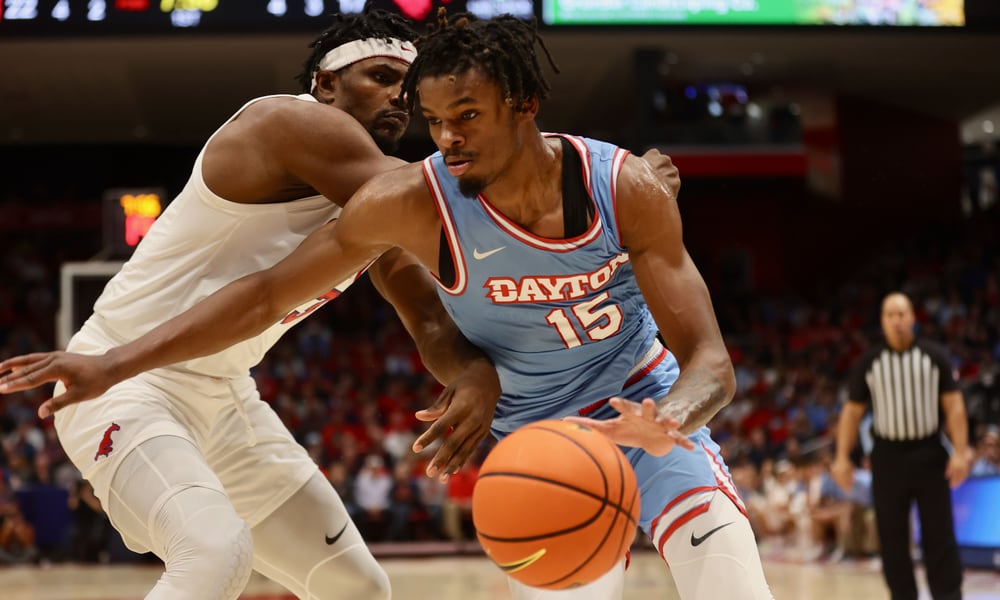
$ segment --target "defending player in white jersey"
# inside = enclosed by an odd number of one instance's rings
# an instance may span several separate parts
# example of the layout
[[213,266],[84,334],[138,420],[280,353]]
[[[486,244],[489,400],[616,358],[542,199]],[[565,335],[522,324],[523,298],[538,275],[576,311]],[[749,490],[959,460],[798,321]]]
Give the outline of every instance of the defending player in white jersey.
[[[254,568],[302,598],[374,600],[390,598],[389,579],[373,558],[333,488],[269,406],[260,399],[249,370],[286,330],[347,287],[355,274],[278,316],[253,337],[201,358],[138,374],[108,389],[98,401],[76,404],[56,414],[55,424],[62,446],[92,486],[127,545],[137,552],[152,551],[164,561],[166,570],[146,598],[160,600],[225,600],[238,598]],[[93,314],[69,343],[69,350],[94,356],[134,339],[232,281],[280,261],[311,232],[336,218],[345,202],[370,177],[404,164],[382,153],[394,150],[410,119],[399,98],[401,82],[415,54],[412,30],[404,20],[384,11],[371,11],[361,15],[341,16],[315,42],[301,79],[308,94],[260,97],[247,103],[212,135],[197,158],[190,179],[96,302]],[[491,364],[461,337],[436,298],[432,280],[398,251],[377,260],[369,271],[378,289],[394,304],[432,372],[450,387],[437,402],[474,417],[462,431],[481,441],[488,431],[485,423],[500,391]],[[443,470],[466,459],[443,452],[433,459]],[[250,302],[236,312],[253,314],[260,308]]]

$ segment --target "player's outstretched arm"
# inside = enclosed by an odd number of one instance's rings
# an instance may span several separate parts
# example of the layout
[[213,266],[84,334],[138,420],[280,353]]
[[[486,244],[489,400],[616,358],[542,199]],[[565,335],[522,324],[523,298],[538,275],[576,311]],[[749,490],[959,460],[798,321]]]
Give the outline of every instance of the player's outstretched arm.
[[412,255],[397,247],[383,254],[368,271],[376,288],[393,306],[418,347],[422,360],[439,381],[448,386],[432,406],[417,413],[417,418],[433,425],[414,443],[414,451],[419,452],[437,439],[442,439],[442,444],[428,466],[427,475],[433,477],[440,474],[444,477],[459,470],[472,455],[489,432],[495,407],[501,392],[498,376],[491,361],[461,333],[439,299],[433,282],[426,268]]
[[[64,354],[50,355],[60,360],[25,361],[17,358],[0,363],[0,372],[17,369],[0,381],[0,392],[6,393],[35,387],[47,381],[61,380],[70,383],[80,380],[94,368],[100,372],[86,379],[113,384],[147,370],[216,353],[238,342],[256,335],[280,320],[297,306],[322,296],[339,283],[351,277],[394,244],[384,239],[383,234],[390,234],[389,227],[383,225],[389,199],[386,186],[373,182],[359,192],[337,221],[322,227],[309,236],[287,257],[269,269],[246,276],[229,284],[186,311],[158,326],[134,341],[111,349],[94,361]],[[81,396],[65,395],[43,402],[38,412],[43,418],[69,403],[88,399]]]

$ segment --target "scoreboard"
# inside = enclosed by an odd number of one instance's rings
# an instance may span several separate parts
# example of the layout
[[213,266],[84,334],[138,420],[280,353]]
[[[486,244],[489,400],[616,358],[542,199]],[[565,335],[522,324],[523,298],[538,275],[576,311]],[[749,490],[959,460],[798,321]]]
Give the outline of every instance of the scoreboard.
[[[484,18],[506,13],[525,19],[537,17],[542,28],[555,29],[604,27],[721,26],[765,27],[778,26],[873,27],[964,28],[994,31],[1000,28],[1000,0],[788,0],[370,0],[375,7],[398,13],[418,23],[433,22],[438,6],[445,6],[451,14],[468,12]],[[0,38],[69,36],[138,35],[176,32],[203,33],[262,33],[317,32],[327,26],[331,13],[359,13],[367,0],[0,0]]]
[[105,191],[103,201],[103,222],[105,251],[108,256],[115,258],[127,258],[146,235],[153,223],[161,215],[166,203],[166,191],[160,188],[110,189]]
[[892,3],[881,0],[542,0],[542,20],[549,25],[652,25],[656,24],[693,25],[789,25],[874,26],[950,27],[966,25],[964,0],[896,0]]
[[[332,13],[359,13],[363,8],[366,0],[0,0],[0,37],[20,35],[25,36],[133,34],[165,33],[175,31],[227,33],[254,33],[306,31],[316,33],[326,26]],[[533,0],[452,0],[444,3],[439,0],[376,0],[373,6],[397,13],[419,22],[433,20],[437,6],[445,5],[450,13],[470,12],[484,18],[507,12],[529,20],[534,14]]]

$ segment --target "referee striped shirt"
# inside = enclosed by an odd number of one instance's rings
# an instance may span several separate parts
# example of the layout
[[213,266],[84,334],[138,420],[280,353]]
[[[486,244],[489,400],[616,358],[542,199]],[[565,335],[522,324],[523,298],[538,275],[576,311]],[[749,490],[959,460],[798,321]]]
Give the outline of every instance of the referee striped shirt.
[[870,405],[873,415],[874,435],[879,438],[895,441],[923,440],[937,434],[941,424],[940,394],[957,390],[958,386],[952,374],[948,353],[946,349],[934,343],[918,340],[905,352],[897,352],[884,343],[862,355],[852,368],[849,386],[849,400]]

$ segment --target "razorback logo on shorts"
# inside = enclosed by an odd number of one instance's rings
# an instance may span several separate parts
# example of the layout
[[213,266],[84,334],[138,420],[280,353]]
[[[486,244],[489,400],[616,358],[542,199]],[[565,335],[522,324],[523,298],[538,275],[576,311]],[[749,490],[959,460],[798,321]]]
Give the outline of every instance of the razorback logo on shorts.
[[113,441],[111,437],[112,433],[121,429],[121,428],[118,424],[113,422],[106,430],[100,443],[97,451],[93,460],[97,461],[100,456],[109,456],[113,449]]

